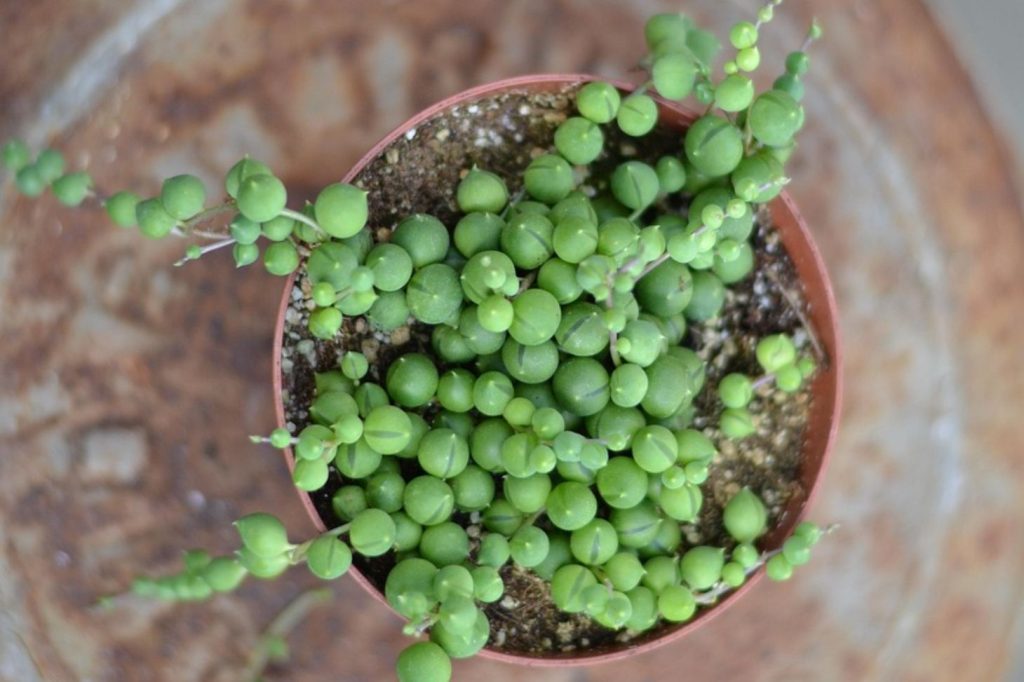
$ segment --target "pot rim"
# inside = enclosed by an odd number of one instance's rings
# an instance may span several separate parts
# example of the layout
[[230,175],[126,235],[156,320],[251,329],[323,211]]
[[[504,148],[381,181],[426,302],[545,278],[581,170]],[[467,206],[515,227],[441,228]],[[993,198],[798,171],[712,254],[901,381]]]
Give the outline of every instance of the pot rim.
[[[792,527],[804,518],[817,497],[837,438],[843,391],[843,353],[838,324],[838,310],[832,285],[821,254],[791,196],[784,190],[771,204],[774,217],[781,213],[790,215],[788,230],[779,229],[787,252],[793,257],[793,244],[800,245],[806,260],[799,278],[809,301],[812,290],[804,274],[811,272],[818,280],[821,306],[815,328],[828,352],[829,366],[822,368],[812,388],[816,400],[824,400],[829,428],[822,434],[818,467],[804,497],[791,520],[786,519],[789,509],[781,517],[785,520],[768,535],[776,535],[784,526]],[[567,655],[529,656],[484,648],[478,655],[493,660],[534,667],[569,667],[618,661],[668,645],[705,626],[751,590],[763,578],[763,566],[739,588],[728,593],[712,606],[700,610],[695,618],[640,643],[615,650],[588,655],[582,651]],[[399,137],[449,108],[502,92],[546,86],[559,86],[563,89],[595,80],[604,80],[627,92],[636,89],[635,85],[622,80],[602,78],[586,74],[539,74],[508,78],[473,87],[450,96],[424,109],[395,128],[369,149],[343,177],[342,182],[349,182]],[[281,356],[286,313],[290,304],[297,272],[287,277],[278,312],[273,341],[272,379],[277,422],[282,428],[286,423],[282,391]],[[677,118],[693,120],[698,116],[678,104],[654,96],[659,108],[659,119],[666,110],[674,112]],[[308,493],[295,489],[318,533],[327,530]],[[354,565],[348,573],[375,599],[391,609],[381,593]],[[282,453],[290,473],[294,466],[292,448],[285,448]],[[806,455],[812,448],[804,441],[804,462],[815,461]]]

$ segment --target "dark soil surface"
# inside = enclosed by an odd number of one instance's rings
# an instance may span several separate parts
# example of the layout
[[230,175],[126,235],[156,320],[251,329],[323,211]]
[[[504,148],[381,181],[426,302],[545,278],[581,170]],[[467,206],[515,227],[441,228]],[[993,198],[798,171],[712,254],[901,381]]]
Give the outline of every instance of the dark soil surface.
[[[791,496],[801,493],[799,474],[810,396],[806,389],[787,395],[766,385],[749,406],[758,423],[757,433],[738,443],[721,437],[715,427],[720,406],[713,391],[720,376],[736,370],[758,375],[753,346],[764,334],[791,332],[801,348],[809,343],[797,309],[805,306],[803,293],[793,267],[766,212],[760,214],[754,235],[755,273],[729,289],[724,313],[714,322],[690,327],[682,344],[693,348],[709,363],[705,389],[695,402],[698,411],[693,425],[714,440],[719,450],[702,490],[705,501],[698,523],[682,525],[684,545],[728,542],[720,521],[723,505],[744,485],[760,494],[769,509],[770,523],[777,522]],[[513,195],[519,188],[518,176],[534,156],[550,150],[553,131],[571,110],[571,97],[565,93],[531,95],[512,93],[487,98],[449,110],[400,138],[358,175],[356,183],[370,191],[370,225],[378,242],[388,240],[391,228],[407,214],[426,211],[453,227],[458,215],[453,192],[463,172],[475,164],[504,176]],[[310,286],[300,270],[286,318],[282,363],[285,408],[289,427],[297,432],[309,423],[308,409],[314,396],[314,373],[336,369],[341,352],[351,349],[361,350],[371,362],[371,377],[380,383],[392,359],[413,350],[430,353],[429,330],[420,325],[405,326],[388,335],[371,330],[362,319],[347,319],[337,342],[314,340],[306,330]],[[562,613],[552,604],[546,583],[528,570],[505,567],[506,597],[486,609],[492,626],[490,648],[536,656],[627,647],[631,634],[613,632],[582,616]],[[639,142],[606,126],[606,155],[595,165],[595,176],[631,156],[652,162],[665,153],[679,153],[679,135],[652,135]],[[325,488],[311,496],[327,526],[338,525],[329,500],[342,481],[335,473]],[[359,569],[381,587],[394,557],[358,561]],[[455,519],[466,526],[471,536],[479,535],[476,516],[462,515]],[[660,633],[657,627],[639,638],[646,641]],[[685,205],[660,208],[685,212]]]

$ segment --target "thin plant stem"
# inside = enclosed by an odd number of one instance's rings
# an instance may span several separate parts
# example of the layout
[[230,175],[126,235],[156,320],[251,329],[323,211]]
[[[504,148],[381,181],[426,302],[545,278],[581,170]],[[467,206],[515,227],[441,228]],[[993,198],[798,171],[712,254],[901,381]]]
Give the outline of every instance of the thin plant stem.
[[531,286],[534,281],[536,277],[536,271],[531,271],[523,278],[519,288],[515,295],[511,298],[516,298],[524,292]]
[[517,529],[525,528],[534,524],[540,516],[544,514],[546,510],[546,507],[542,507],[541,509],[527,517],[522,521]]
[[650,263],[643,269],[636,279],[638,281],[647,275],[670,258],[670,256],[667,252]]
[[609,340],[610,355],[613,362],[614,366],[618,367],[621,363],[621,361],[617,346],[618,335],[616,331],[610,329]]
[[354,292],[351,286],[344,288],[336,293],[335,300],[335,304],[336,304],[346,299],[350,296],[354,294]]
[[753,132],[750,123],[750,118],[748,114],[744,123],[743,133],[745,154],[749,154],[752,150],[754,145],[754,141]]
[[811,26],[812,27],[808,32],[808,34],[803,42],[799,51],[806,52],[816,39],[813,35],[813,31],[814,27],[818,26],[817,18],[812,19]]
[[90,611],[101,612],[105,612],[110,611],[125,605],[139,598],[131,589],[119,593],[99,596],[95,602],[88,607]]
[[633,267],[639,264],[641,260],[639,256],[635,256],[629,260],[619,267],[615,274],[617,275],[626,273]]
[[350,529],[352,523],[347,523],[329,530],[318,536],[293,547],[290,553],[289,558],[292,565],[297,565],[305,561],[310,547],[316,539],[323,536],[338,537]]
[[[618,337],[617,332],[613,329],[609,329],[609,345],[610,355],[614,365],[617,367],[621,364],[621,361],[617,347],[617,343]],[[607,309],[610,310],[613,308],[613,295],[612,280],[608,285],[609,291],[605,303]]]
[[194,229],[191,233],[192,236],[194,236],[212,240],[221,239],[225,238],[226,235],[222,233],[218,233],[210,232],[204,230]]
[[171,234],[182,238],[197,237],[209,240],[219,240],[224,239],[226,235],[222,233],[221,234],[194,229],[190,232],[184,230],[179,226],[172,227]]
[[[709,605],[713,604],[723,595],[735,589],[723,582],[718,582],[708,590],[694,595],[696,602],[701,605]],[[782,549],[778,549],[767,552],[760,553],[757,561],[750,567],[745,570],[748,577],[766,564],[768,560],[777,555],[782,553]],[[831,524],[823,530],[822,536],[826,536],[838,530],[840,524]]]
[[[249,438],[250,442],[257,444],[271,444],[271,439],[270,437],[255,435],[250,435]],[[289,445],[295,445],[299,442],[298,438],[292,437],[290,441],[289,440]]]
[[285,607],[273,620],[263,633],[260,642],[251,655],[242,678],[252,682],[258,682],[271,661],[270,641],[284,639],[307,617],[312,610],[329,602],[334,597],[330,588],[317,588],[302,593]]
[[351,526],[351,522],[337,527],[325,532],[323,535],[326,535],[334,537],[338,537],[349,530]]
[[420,636],[426,633],[426,631],[438,621],[439,617],[438,613],[432,613],[424,617],[421,621],[411,628],[413,636]]
[[[221,233],[200,229],[199,226],[219,216],[236,210],[236,204],[234,200],[228,200],[224,203],[206,208],[188,220],[183,221],[172,229],[172,233],[180,237],[197,237],[212,240],[220,240],[226,238],[226,233]],[[100,201],[100,208],[108,197],[97,196]]]
[[224,213],[230,212],[235,210],[235,205],[234,201],[228,201],[222,204],[205,209],[196,215],[182,223],[183,229],[189,234],[195,233],[194,227]]
[[521,188],[507,203],[506,205],[499,215],[504,220],[513,208],[521,202],[525,196],[526,192],[525,188]]
[[[235,243],[235,241],[232,237],[218,242],[204,246],[200,250],[200,257],[209,253],[231,245]],[[179,267],[194,259],[186,257],[175,262],[174,266]]]
[[285,208],[281,213],[281,214],[315,229],[320,236],[325,238],[329,237],[325,230],[315,221],[302,213],[291,209]]
[[[770,0],[762,7],[765,8],[774,8],[777,4],[781,4],[781,0],[777,3]],[[762,22],[759,16],[755,24],[755,29],[760,29],[762,25],[767,22]]]
[[765,191],[779,187],[784,187],[790,183],[790,178],[783,177],[778,180],[769,182],[762,185],[758,187],[758,194]]
[[807,334],[811,344],[815,351],[815,355],[822,366],[827,368],[829,365],[829,358],[821,342],[810,323],[807,317],[794,297],[770,269],[766,269],[765,272],[768,278],[773,282],[784,298],[791,309],[797,317],[801,325]]
[[105,203],[110,197],[96,188],[94,187],[87,190],[85,197],[87,201],[95,203],[98,208],[103,208]]

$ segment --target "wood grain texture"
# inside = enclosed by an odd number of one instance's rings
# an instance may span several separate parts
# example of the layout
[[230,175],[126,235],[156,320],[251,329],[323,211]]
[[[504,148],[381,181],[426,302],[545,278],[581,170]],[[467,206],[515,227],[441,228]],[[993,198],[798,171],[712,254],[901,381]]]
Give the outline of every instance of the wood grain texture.
[[[836,283],[848,353],[846,413],[838,450],[817,510],[821,520],[843,522],[844,530],[790,583],[762,587],[680,645],[620,664],[592,669],[529,672],[542,682],[692,679],[737,680],[997,680],[1003,677],[1024,584],[1024,482],[1021,349],[1024,344],[1024,223],[1005,152],[948,42],[918,0],[792,1],[765,35],[764,55],[782,59],[815,13],[828,31],[815,53],[807,103],[810,123],[795,163],[793,191],[823,251]],[[255,270],[237,273],[223,256],[172,269],[182,247],[111,228],[101,217],[16,198],[6,183],[0,187],[0,537],[0,680],[235,680],[260,630],[291,597],[315,582],[300,571],[275,584],[251,582],[236,594],[196,606],[135,605],[102,613],[88,608],[97,596],[121,589],[135,573],[172,571],[182,547],[234,548],[230,519],[265,508],[282,515],[296,537],[310,531],[277,453],[249,444],[245,436],[272,425],[269,348],[281,282]],[[278,168],[298,197],[336,178],[379,137],[421,107],[473,84],[527,72],[584,71],[622,77],[641,52],[640,29],[645,14],[679,4],[647,0],[337,2],[242,0],[184,1],[140,38],[135,48],[97,83],[93,102],[61,79],[71,65],[139,9],[130,2],[8,2],[0,12],[0,131],[58,143],[108,187],[155,191],[160,177],[197,167],[212,187],[226,164],[248,151]],[[338,583],[336,604],[318,612],[296,633],[293,662],[268,676],[273,680],[386,680],[403,641],[395,618],[348,581]],[[721,31],[755,5],[692,0],[686,9]],[[520,669],[482,661],[457,663],[459,679],[521,680]],[[47,130],[36,122],[40,109],[69,126]]]

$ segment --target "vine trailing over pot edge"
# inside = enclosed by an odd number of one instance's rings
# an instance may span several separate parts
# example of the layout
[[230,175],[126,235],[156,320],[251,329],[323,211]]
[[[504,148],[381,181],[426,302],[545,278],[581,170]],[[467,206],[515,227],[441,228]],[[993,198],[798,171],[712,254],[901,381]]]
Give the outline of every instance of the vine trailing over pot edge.
[[[100,203],[114,223],[153,238],[175,236],[189,241],[179,265],[230,246],[239,268],[261,260],[272,275],[289,276],[306,260],[309,333],[321,340],[336,340],[348,318],[360,317],[386,333],[413,321],[431,328],[433,356],[410,352],[396,359],[376,384],[366,356],[345,352],[336,371],[318,374],[311,424],[296,434],[282,428],[252,440],[295,450],[294,485],[305,491],[321,490],[334,469],[347,481],[331,498],[342,524],[314,538],[293,544],[275,516],[253,513],[236,522],[242,545],[234,556],[212,557],[200,549],[186,553],[180,574],[135,581],[136,595],[175,601],[199,600],[237,588],[248,575],[269,579],[300,563],[326,581],[348,572],[354,552],[369,558],[395,552],[398,560],[384,584],[387,601],[408,620],[406,633],[431,637],[407,648],[398,659],[399,680],[442,681],[451,677],[450,657],[472,656],[488,642],[491,627],[482,607],[503,597],[502,568],[511,561],[545,579],[558,609],[587,615],[607,628],[643,632],[662,622],[685,622],[764,566],[769,577],[782,581],[807,560],[823,529],[803,522],[777,551],[759,551],[754,543],[767,530],[767,511],[759,495],[744,487],[722,510],[728,546],[697,545],[683,551],[679,525],[696,520],[715,445],[691,424],[706,375],[704,361],[681,343],[687,328],[718,317],[729,286],[748,278],[755,266],[750,238],[758,206],[774,199],[789,181],[783,170],[804,122],[802,77],[809,64],[807,49],[822,33],[815,23],[771,89],[757,94],[750,74],[761,65],[757,36],[781,0],[774,0],[729,33],[733,54],[718,77],[712,67],[721,45],[681,14],[656,15],[645,25],[647,81],[626,95],[607,82],[589,82],[576,92],[577,111],[555,130],[552,151],[534,158],[520,178],[523,191],[511,197],[504,179],[482,168],[467,169],[454,194],[463,216],[453,230],[431,215],[409,215],[379,244],[370,236],[367,193],[353,184],[333,183],[300,210],[289,209],[287,189],[265,164],[244,157],[225,176],[226,199],[208,206],[204,184],[192,174],[168,178],[157,197],[144,198],[126,190],[104,197],[85,171],[65,172],[63,155],[49,148],[34,158],[19,140],[3,147],[3,161],[23,194],[37,197],[49,187],[65,206]],[[723,407],[716,426],[727,439],[745,439],[759,428],[748,404],[760,393],[797,391],[818,366],[787,334],[762,337],[753,350],[762,377],[730,372],[715,387]],[[682,155],[622,162],[605,178],[592,166],[605,152],[604,126],[615,125],[628,136],[641,138],[657,128],[658,110],[651,88],[670,101],[693,97],[707,108],[684,135]],[[455,520],[461,514],[478,516],[486,532],[476,540]],[[674,195],[688,198],[688,211],[658,213]],[[597,197],[583,189],[608,188]]]

